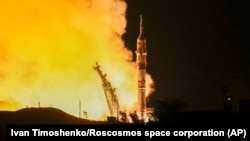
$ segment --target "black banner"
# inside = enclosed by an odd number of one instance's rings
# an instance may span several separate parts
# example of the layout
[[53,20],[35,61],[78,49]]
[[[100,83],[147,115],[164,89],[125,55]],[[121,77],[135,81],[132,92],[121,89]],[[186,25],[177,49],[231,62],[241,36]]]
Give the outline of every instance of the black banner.
[[237,138],[237,140],[245,140],[249,139],[249,131],[247,127],[226,127],[228,128],[222,127],[199,127],[195,126],[191,127],[178,126],[158,125],[136,125],[132,124],[124,125],[67,125],[44,125],[46,124],[38,125],[25,125],[20,124],[16,125],[6,125],[6,140],[24,139],[25,140],[37,138],[37,139],[44,138],[57,138],[61,137],[72,138],[77,138],[81,139],[88,138],[93,138],[99,137],[103,138],[108,137],[115,138],[120,137],[121,139],[125,138],[129,138],[152,139],[156,139],[163,138],[168,139],[168,138],[180,140],[191,140],[204,138],[205,139],[228,139]]

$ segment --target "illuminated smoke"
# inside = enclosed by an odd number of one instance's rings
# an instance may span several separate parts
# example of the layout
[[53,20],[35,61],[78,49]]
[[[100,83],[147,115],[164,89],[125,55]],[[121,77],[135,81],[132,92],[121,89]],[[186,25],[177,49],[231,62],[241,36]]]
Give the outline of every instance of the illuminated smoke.
[[[137,87],[136,67],[134,62],[132,62],[132,52],[125,47],[121,36],[125,33],[126,21],[125,17],[127,4],[121,0],[22,0],[1,0],[0,3],[0,102],[0,109],[11,110],[27,107],[36,107],[40,101],[41,106],[50,106],[62,109],[67,112],[74,115],[78,116],[78,96],[80,97],[83,110],[88,112],[88,118],[93,119],[103,119],[109,114],[101,80],[96,72],[92,68],[98,60],[102,68],[103,72],[107,73],[107,77],[112,84],[116,88],[120,104],[122,109],[131,109],[135,107],[137,96]],[[152,83],[152,78],[148,75],[147,82]]]

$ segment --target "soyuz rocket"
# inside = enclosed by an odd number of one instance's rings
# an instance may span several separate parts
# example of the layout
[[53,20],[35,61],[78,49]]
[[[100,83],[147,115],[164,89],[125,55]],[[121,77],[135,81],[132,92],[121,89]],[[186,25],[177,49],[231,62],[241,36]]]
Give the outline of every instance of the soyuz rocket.
[[146,74],[147,58],[146,60],[147,55],[146,40],[143,31],[143,22],[142,15],[140,15],[140,30],[139,35],[137,39],[137,47],[135,52],[136,54],[137,74],[138,78],[137,86],[138,96],[137,112],[139,119],[145,121],[147,117],[146,112],[147,112],[146,99]]

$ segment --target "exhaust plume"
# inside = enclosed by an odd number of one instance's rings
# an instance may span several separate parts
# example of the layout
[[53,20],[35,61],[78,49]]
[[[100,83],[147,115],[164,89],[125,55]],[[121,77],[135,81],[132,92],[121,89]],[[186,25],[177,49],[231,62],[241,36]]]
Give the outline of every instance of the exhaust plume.
[[[129,50],[124,46],[124,42],[121,37],[125,33],[126,21],[125,17],[127,5],[124,0],[27,0],[23,1],[17,0],[1,0],[0,3],[0,102],[0,109],[5,110],[15,110],[20,108],[36,106],[40,100],[41,106],[50,106],[59,108],[73,115],[78,115],[78,95],[81,100],[83,110],[88,112],[88,118],[97,120],[102,119],[109,115],[105,96],[100,78],[91,67],[98,61],[112,84],[117,90],[117,95],[122,109],[132,109],[136,107],[137,97],[137,86],[136,67],[134,62],[132,62],[133,52]],[[148,91],[149,95],[152,91],[151,85],[153,82],[151,76],[147,73]]]

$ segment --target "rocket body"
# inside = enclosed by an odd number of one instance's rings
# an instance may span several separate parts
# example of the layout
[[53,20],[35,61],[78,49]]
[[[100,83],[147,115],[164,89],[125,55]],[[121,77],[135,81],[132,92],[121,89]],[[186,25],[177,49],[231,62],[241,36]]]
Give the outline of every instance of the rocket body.
[[146,40],[143,31],[143,23],[142,16],[140,16],[140,33],[137,39],[136,59],[137,66],[138,84],[137,82],[138,96],[138,105],[137,110],[138,116],[140,120],[146,120],[146,114],[147,110],[146,101],[146,76],[147,56]]

